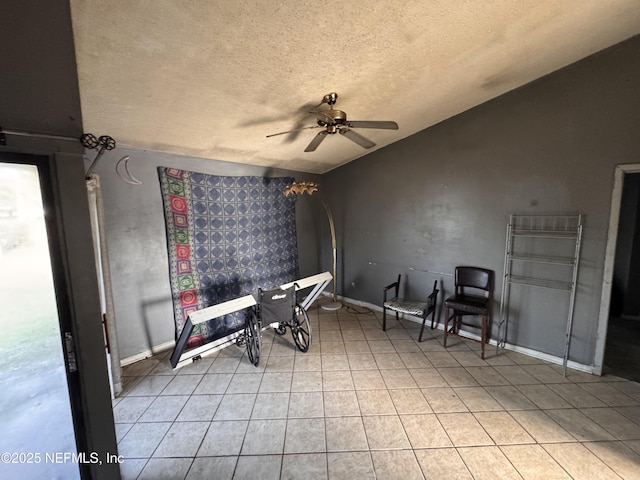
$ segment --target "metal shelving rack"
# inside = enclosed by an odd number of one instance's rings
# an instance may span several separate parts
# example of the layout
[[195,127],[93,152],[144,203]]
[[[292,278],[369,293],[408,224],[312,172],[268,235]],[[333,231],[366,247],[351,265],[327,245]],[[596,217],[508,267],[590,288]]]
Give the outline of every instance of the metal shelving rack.
[[[509,313],[509,304],[511,292],[511,286],[515,284],[530,287],[565,291],[569,293],[569,304],[563,363],[565,377],[569,354],[581,241],[583,221],[582,215],[526,215],[512,214],[507,228],[504,267],[504,276],[501,295],[498,349],[505,346]],[[513,271],[516,264],[522,265],[543,264],[550,266],[551,272],[557,268],[557,275],[563,279],[545,277],[541,278],[532,274],[513,275]],[[570,256],[556,255],[558,250],[569,251],[566,242],[574,241],[574,247]],[[516,246],[517,239],[529,239],[529,243],[521,241]],[[537,248],[530,242],[538,240]]]

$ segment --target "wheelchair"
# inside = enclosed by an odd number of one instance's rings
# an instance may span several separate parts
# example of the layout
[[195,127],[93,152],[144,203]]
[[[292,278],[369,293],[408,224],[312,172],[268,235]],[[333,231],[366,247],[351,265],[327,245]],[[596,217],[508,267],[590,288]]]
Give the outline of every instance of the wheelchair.
[[312,341],[312,330],[307,313],[304,308],[296,302],[296,286],[294,285],[287,289],[276,288],[271,290],[266,290],[259,289],[257,302],[256,306],[248,308],[245,317],[245,325],[244,332],[238,337],[237,344],[241,346],[246,345],[247,355],[251,363],[257,367],[259,363],[261,347],[261,333],[263,329],[271,325],[276,324],[275,330],[277,334],[284,335],[288,327],[292,334],[295,345],[303,353],[308,351]]

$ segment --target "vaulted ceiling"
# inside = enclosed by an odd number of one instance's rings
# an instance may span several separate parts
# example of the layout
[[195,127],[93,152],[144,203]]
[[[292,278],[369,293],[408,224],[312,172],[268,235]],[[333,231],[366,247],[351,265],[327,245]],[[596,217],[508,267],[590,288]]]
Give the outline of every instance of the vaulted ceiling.
[[[426,128],[614,44],[640,33],[640,2],[636,0],[427,0],[406,2],[397,0],[348,1],[170,0],[71,0],[72,15],[84,131],[114,137],[119,145],[199,157],[315,173],[323,173]],[[331,91],[340,94],[334,108],[348,113],[349,120],[395,120],[400,129],[353,129],[377,145],[367,150],[342,135],[328,135],[313,153],[303,151],[322,127],[266,138],[269,134],[317,125],[318,117],[308,112],[330,108],[320,100]]]

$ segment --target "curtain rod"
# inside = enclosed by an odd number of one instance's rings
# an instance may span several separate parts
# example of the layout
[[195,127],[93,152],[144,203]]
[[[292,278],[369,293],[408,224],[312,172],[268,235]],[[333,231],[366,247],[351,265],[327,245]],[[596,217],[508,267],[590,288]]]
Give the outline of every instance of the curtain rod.
[[77,137],[73,137],[48,134],[41,133],[16,130],[5,129],[0,126],[0,135],[5,134],[20,136],[24,136],[41,138],[57,140],[71,141],[75,141],[79,142],[81,140]]

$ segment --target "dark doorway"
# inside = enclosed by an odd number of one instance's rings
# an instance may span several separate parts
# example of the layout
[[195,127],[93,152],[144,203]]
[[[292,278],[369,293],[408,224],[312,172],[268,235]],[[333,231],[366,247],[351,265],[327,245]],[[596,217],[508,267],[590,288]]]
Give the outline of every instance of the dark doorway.
[[640,381],[640,173],[626,173],[624,179],[616,247],[608,327],[603,368],[603,373],[614,375],[636,381]]

